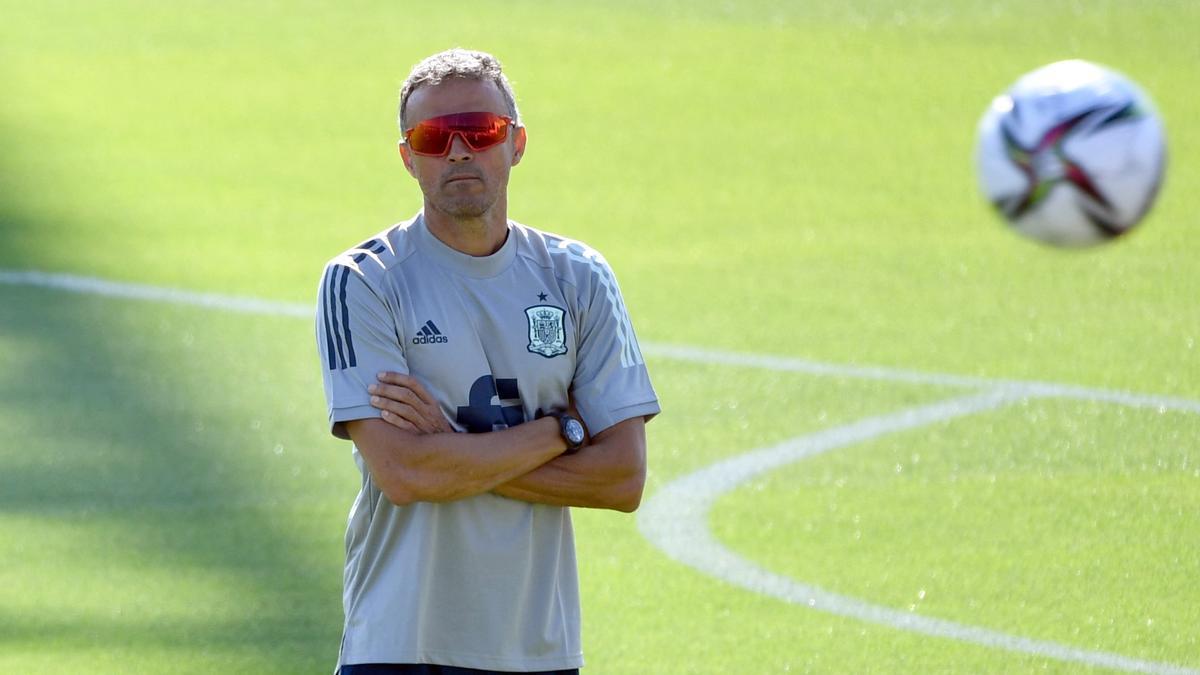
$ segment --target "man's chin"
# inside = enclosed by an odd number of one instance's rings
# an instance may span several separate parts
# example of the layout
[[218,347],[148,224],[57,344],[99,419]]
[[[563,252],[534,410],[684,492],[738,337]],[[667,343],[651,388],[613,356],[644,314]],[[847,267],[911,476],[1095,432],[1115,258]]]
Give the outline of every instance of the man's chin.
[[457,218],[478,218],[488,213],[491,207],[494,202],[488,203],[476,200],[452,200],[436,205],[440,211],[450,216]]

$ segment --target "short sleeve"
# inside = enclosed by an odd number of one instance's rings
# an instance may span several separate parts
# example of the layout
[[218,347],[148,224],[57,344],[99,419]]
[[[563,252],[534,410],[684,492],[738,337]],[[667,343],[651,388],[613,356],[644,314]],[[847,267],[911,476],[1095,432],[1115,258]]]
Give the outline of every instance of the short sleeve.
[[385,370],[408,373],[408,365],[396,327],[395,312],[379,289],[373,287],[355,260],[344,256],[333,261],[327,266],[320,286],[316,320],[316,335],[332,434],[340,438],[349,439],[342,423],[353,420],[380,417],[380,411],[370,405],[367,387],[376,382],[377,374]]
[[581,280],[578,312],[579,347],[572,392],[576,406],[591,434],[598,433],[624,420],[639,416],[649,419],[660,411],[658,400],[650,380],[634,330],[615,277],[604,259],[595,251],[574,243],[572,257],[578,262],[586,262],[588,270]]

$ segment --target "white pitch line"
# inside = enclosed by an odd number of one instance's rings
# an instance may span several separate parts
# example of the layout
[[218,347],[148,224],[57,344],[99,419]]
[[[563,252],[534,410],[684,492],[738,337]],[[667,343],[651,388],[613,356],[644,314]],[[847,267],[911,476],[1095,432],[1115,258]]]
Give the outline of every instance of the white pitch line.
[[32,270],[10,270],[0,269],[0,283],[12,285],[25,285],[114,298],[195,306],[212,309],[257,314],[303,318],[315,320],[315,305],[281,302],[252,298],[200,292],[71,275],[45,273]]
[[857,366],[812,361],[796,358],[723,351],[680,345],[654,343],[643,345],[643,352],[657,356],[672,359],[803,374],[977,389],[1012,389],[1045,398],[1062,398],[1111,403],[1134,407],[1200,413],[1200,401],[1175,397],[1152,395],[1047,382],[997,379],[925,372],[883,367]]
[[[644,535],[678,561],[751,590],[816,609],[905,630],[1057,659],[1132,671],[1160,674],[1200,675],[1200,671],[1000,633],[991,630],[903,612],[834,594],[764,570],[724,548],[708,533],[706,513],[716,499],[749,478],[820,453],[887,434],[989,410],[1026,398],[1067,398],[1155,409],[1200,413],[1200,401],[1043,382],[992,379],[887,368],[824,363],[792,358],[721,351],[679,345],[642,343],[644,353],[669,359],[817,375],[981,389],[988,391],[865,420],[787,441],[774,447],[745,453],[678,480],[661,489],[639,509],[638,524]],[[39,271],[0,269],[0,284],[33,286],[102,296],[258,314],[313,319],[315,312],[312,305],[191,291]]]
[[1140,660],[1113,653],[1086,650],[1057,643],[1017,636],[979,627],[905,612],[840,595],[770,572],[729,550],[714,538],[708,528],[708,512],[720,497],[759,475],[820,454],[889,434],[988,411],[1035,394],[1007,387],[933,403],[794,438],[777,445],[735,456],[673,481],[656,492],[638,511],[637,523],[644,537],[674,560],[736,586],[819,611],[912,632],[1057,660],[1128,671],[1168,675],[1200,675],[1199,671],[1171,664]]
[[[995,379],[914,371],[894,368],[850,365],[820,362],[788,357],[761,355],[715,350],[682,345],[646,342],[641,344],[643,353],[667,359],[826,376],[981,389],[1014,388],[1039,396],[1117,403],[1127,406],[1200,413],[1200,401],[1179,398],[1044,382]],[[210,309],[315,320],[315,305],[170,288],[65,274],[0,268],[0,284],[31,286],[124,299],[194,306]]]

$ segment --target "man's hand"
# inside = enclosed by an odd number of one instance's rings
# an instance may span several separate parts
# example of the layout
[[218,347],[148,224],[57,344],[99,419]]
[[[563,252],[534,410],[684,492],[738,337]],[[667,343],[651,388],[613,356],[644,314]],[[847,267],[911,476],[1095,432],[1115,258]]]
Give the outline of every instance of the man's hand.
[[385,372],[378,375],[379,383],[370,385],[367,391],[372,395],[370,401],[372,406],[381,410],[385,421],[401,429],[420,434],[444,432],[451,433],[455,431],[446,418],[437,402],[420,383],[417,379],[409,375],[392,372]]

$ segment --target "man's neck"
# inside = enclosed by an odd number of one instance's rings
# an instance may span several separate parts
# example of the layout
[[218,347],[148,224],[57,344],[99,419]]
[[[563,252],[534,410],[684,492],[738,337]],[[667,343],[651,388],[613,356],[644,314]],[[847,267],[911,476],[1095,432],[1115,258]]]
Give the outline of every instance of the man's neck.
[[477,217],[457,217],[431,208],[427,203],[423,215],[426,226],[433,235],[444,244],[464,254],[479,257],[491,255],[499,250],[507,240],[508,226],[505,210],[501,209],[492,209],[487,213]]

